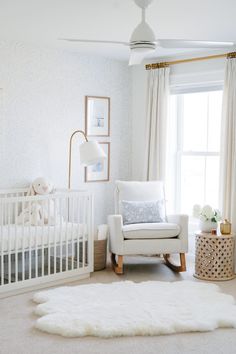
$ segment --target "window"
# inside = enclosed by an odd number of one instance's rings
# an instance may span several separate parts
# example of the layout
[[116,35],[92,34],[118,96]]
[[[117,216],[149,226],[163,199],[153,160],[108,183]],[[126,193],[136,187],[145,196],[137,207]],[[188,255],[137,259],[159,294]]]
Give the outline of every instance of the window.
[[168,155],[167,188],[169,195],[175,195],[175,205],[171,206],[177,211],[192,214],[192,209],[194,204],[209,204],[214,207],[218,207],[219,184],[219,170],[220,148],[221,126],[222,90],[214,91],[188,93],[171,96],[170,109]]

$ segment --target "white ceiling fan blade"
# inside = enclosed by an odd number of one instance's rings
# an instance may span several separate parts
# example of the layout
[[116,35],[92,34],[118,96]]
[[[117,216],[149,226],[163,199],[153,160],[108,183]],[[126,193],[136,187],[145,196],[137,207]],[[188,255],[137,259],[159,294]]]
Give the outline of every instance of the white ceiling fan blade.
[[141,64],[146,55],[146,52],[142,51],[143,52],[138,52],[134,50],[131,50],[129,62],[129,66]]
[[64,41],[74,42],[87,43],[96,43],[113,44],[120,44],[124,45],[129,46],[129,43],[127,42],[116,41],[102,40],[93,40],[70,38],[59,38],[59,40]]
[[234,42],[227,42],[207,41],[195,40],[169,39],[161,39],[157,40],[158,45],[164,48],[224,48],[231,47],[236,45]]

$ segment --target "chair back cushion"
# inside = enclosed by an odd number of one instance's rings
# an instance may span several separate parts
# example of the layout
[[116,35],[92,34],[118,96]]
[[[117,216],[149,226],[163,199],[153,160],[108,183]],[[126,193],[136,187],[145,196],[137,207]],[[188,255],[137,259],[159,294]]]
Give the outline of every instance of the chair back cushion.
[[115,214],[121,214],[122,210],[121,201],[164,201],[165,199],[164,189],[164,185],[162,181],[150,181],[146,182],[130,181],[116,181],[115,198]]

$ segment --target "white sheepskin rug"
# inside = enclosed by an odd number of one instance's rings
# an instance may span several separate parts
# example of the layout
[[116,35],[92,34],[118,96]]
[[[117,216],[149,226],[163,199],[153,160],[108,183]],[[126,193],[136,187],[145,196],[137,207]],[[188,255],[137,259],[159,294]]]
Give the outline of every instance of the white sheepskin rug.
[[36,314],[41,316],[36,323],[36,327],[42,331],[69,337],[95,336],[102,337],[129,336],[150,336],[195,331],[211,331],[220,327],[236,327],[236,307],[234,297],[221,293],[218,286],[214,284],[187,281],[171,282],[164,282],[150,281],[139,283],[128,281],[106,284],[93,284],[70,287],[62,287],[34,294],[34,301],[39,304],[36,309]]

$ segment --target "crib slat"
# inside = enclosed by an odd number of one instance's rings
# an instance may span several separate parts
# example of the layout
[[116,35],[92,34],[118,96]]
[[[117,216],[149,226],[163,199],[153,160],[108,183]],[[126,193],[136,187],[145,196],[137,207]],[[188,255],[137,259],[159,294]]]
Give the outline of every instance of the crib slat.
[[47,207],[48,211],[48,261],[47,259],[48,267],[48,275],[50,275],[50,222],[51,216],[50,218],[51,212],[50,204],[50,199],[48,199],[48,204],[47,202],[48,208]]
[[74,198],[72,195],[71,200],[71,243],[72,253],[71,260],[72,266],[71,264],[71,269],[74,270]]
[[[60,232],[59,230],[60,238],[60,272],[62,272],[62,221],[60,217],[60,223],[59,221],[60,227]],[[62,199],[59,199],[59,214],[62,215]]]
[[10,220],[11,204],[9,203],[5,205],[7,206],[7,210],[7,212],[6,210],[7,216],[7,222],[8,244],[8,283],[11,283],[11,250],[10,241],[11,243],[10,234]]
[[80,221],[80,211],[81,199],[78,195],[77,200],[77,232],[76,230],[77,238],[77,269],[81,268],[80,267],[80,244],[81,238]]
[[92,265],[92,270],[94,270],[94,214],[93,216],[94,210],[94,202],[93,195],[90,194],[89,197],[88,214],[88,256],[88,263],[90,266],[91,267]]
[[[64,197],[64,206],[65,214],[64,212],[65,218],[65,239],[66,245],[65,243],[66,251],[66,271],[68,271],[68,212],[65,211],[68,209],[69,201],[67,196],[65,199]],[[60,217],[62,217],[61,214]]]
[[44,234],[45,226],[44,222],[45,218],[45,206],[46,202],[42,201],[42,215],[41,232],[41,255],[42,259],[41,270],[41,275],[43,278],[44,274],[44,238],[45,232]]
[[3,253],[4,249],[4,240],[3,227],[4,219],[4,215],[3,211],[4,205],[5,204],[1,203],[1,285],[5,284],[4,283],[4,251]]
[[15,282],[18,282],[18,236],[17,232],[18,218],[18,204],[16,201],[15,206],[15,219],[14,217],[15,224],[14,228],[15,240]]
[[[53,252],[54,256],[54,274],[56,274],[56,269],[57,253],[56,238],[56,223],[54,223],[54,254]],[[56,199],[55,198],[54,214],[54,220],[56,217],[56,212],[58,205],[58,200]]]
[[32,241],[32,237],[31,232],[32,228],[31,224],[32,226],[32,214],[31,216],[32,208],[32,204],[33,203],[29,202],[29,225],[28,229],[29,237],[28,236],[29,244],[28,246],[29,250],[29,279],[33,278],[32,277],[32,264],[31,260],[32,256],[32,244],[31,246]]
[[35,277],[38,278],[38,228],[39,228],[37,224],[35,226]]
[[85,266],[85,257],[86,259],[85,254],[85,229],[87,225],[86,224],[86,217],[85,213],[86,209],[86,202],[87,198],[85,197],[83,197],[82,214],[82,250],[83,248],[82,255],[82,263],[83,269]]
[[[26,280],[25,279],[25,255],[24,251],[25,247],[25,221],[23,217],[22,226],[22,253],[21,251],[22,255],[22,281]],[[22,210],[26,209],[25,208],[25,204],[23,201]]]

